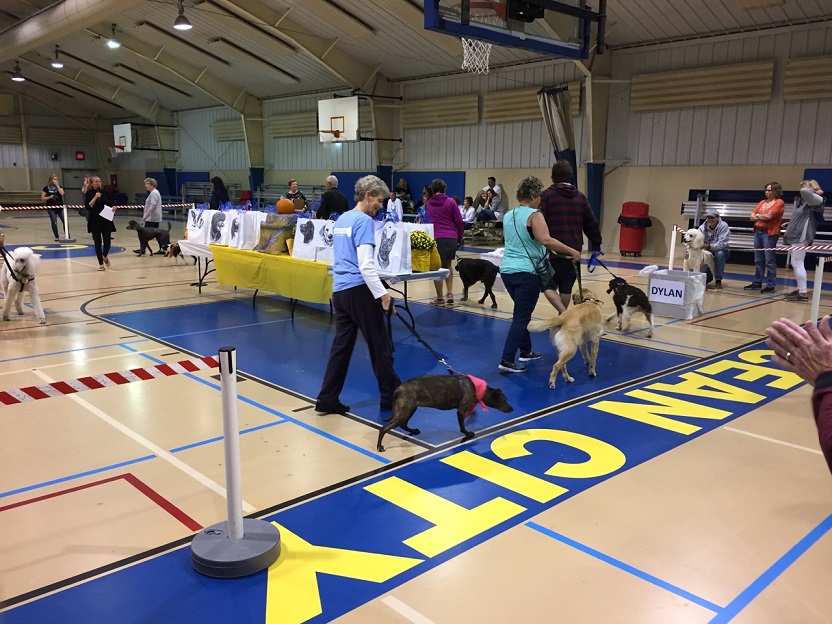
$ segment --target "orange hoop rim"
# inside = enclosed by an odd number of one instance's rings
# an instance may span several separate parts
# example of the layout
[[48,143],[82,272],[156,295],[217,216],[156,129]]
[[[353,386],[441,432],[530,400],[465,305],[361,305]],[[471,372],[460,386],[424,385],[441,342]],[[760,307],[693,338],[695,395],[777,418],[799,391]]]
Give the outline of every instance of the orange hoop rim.
[[[506,20],[507,9],[507,5],[500,2],[478,1],[469,2],[469,7],[472,13],[472,17],[484,17],[494,15],[504,21]],[[461,16],[461,2],[451,5]],[[476,15],[473,14],[474,10],[478,12]]]
[[335,129],[337,130],[319,130],[320,133],[325,134],[332,134],[336,140],[337,139],[340,138],[342,131]]

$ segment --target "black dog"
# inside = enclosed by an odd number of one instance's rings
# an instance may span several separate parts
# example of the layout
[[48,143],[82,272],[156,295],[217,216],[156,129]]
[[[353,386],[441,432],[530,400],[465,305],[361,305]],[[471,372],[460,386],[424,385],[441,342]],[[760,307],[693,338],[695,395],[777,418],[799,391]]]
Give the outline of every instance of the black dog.
[[[415,377],[400,385],[395,391],[392,414],[388,424],[381,428],[378,439],[377,450],[383,453],[382,437],[397,425],[412,435],[418,435],[420,430],[407,427],[408,422],[418,407],[422,406],[445,410],[456,409],[460,431],[468,438],[474,437],[473,433],[465,429],[463,420],[473,412],[476,405],[480,399],[486,405],[507,413],[512,411],[513,407],[509,405],[502,390],[485,385],[483,397],[478,399],[474,383],[468,375],[456,374],[452,375],[427,375]],[[486,384],[481,380],[477,380],[482,385]]]
[[498,267],[492,263],[483,259],[463,258],[458,260],[455,268],[463,284],[464,292],[460,300],[464,301],[468,299],[468,293],[469,287],[481,280],[485,287],[485,293],[478,303],[483,304],[486,298],[490,295],[492,302],[492,310],[497,308],[496,299],[492,289],[499,271]]
[[650,327],[647,337],[653,337],[653,319],[652,306],[646,294],[638,288],[627,283],[623,278],[615,277],[609,281],[609,287],[606,294],[613,293],[613,301],[616,307],[616,313],[609,316],[607,322],[617,315],[618,319],[617,330],[622,330],[622,314],[626,324],[625,332],[629,329],[631,316],[636,312],[642,312],[649,323]]
[[157,254],[165,254],[170,244],[170,233],[171,225],[168,221],[166,230],[159,228],[146,228],[141,225],[135,220],[130,220],[127,226],[127,230],[136,230],[140,244],[140,249],[134,252],[139,255],[144,255],[145,251],[149,251],[153,253],[149,246],[150,240],[156,240],[160,248]]

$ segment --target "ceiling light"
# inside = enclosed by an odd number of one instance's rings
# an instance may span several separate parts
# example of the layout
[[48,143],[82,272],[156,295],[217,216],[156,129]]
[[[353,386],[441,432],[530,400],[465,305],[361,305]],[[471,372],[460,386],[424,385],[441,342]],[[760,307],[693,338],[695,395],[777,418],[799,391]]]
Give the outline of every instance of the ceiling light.
[[183,0],[178,0],[178,16],[175,20],[173,27],[178,30],[190,30],[192,26],[188,19],[184,16],[184,4]]
[[120,47],[121,45],[120,41],[117,38],[115,34],[115,23],[112,26],[112,36],[106,42],[107,46],[111,49],[115,49]]
[[22,75],[18,61],[17,63],[16,61],[13,71],[11,79],[16,82],[22,82],[26,80],[24,76]]
[[60,69],[63,68],[64,65],[59,56],[59,47],[57,44],[55,47],[54,58],[51,63],[52,68]]

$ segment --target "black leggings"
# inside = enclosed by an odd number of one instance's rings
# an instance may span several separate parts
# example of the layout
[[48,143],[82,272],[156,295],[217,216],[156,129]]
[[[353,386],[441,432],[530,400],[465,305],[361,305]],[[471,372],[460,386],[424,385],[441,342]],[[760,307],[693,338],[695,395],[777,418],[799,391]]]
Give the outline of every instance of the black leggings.
[[99,265],[104,265],[104,257],[108,256],[111,244],[111,231],[106,231],[102,232],[94,231],[91,233],[94,242],[95,250]]

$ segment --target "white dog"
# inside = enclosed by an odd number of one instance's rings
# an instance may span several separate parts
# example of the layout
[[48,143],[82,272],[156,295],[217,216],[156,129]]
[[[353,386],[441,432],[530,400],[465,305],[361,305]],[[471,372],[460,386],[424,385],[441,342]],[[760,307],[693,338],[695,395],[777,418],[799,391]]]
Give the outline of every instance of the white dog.
[[704,263],[710,270],[712,275],[715,275],[715,264],[713,255],[710,251],[702,249],[705,244],[704,240],[704,236],[701,231],[695,228],[691,228],[682,234],[682,241],[686,249],[685,257],[682,268],[686,271],[691,271],[700,272]]
[[[3,320],[9,321],[13,301],[19,315],[23,315],[23,300],[24,292],[28,292],[32,306],[40,324],[45,324],[46,320],[38,292],[38,285],[35,278],[40,262],[40,256],[34,253],[30,247],[18,247],[5,256],[0,266],[0,288],[4,292]],[[11,265],[11,273],[7,262]]]

